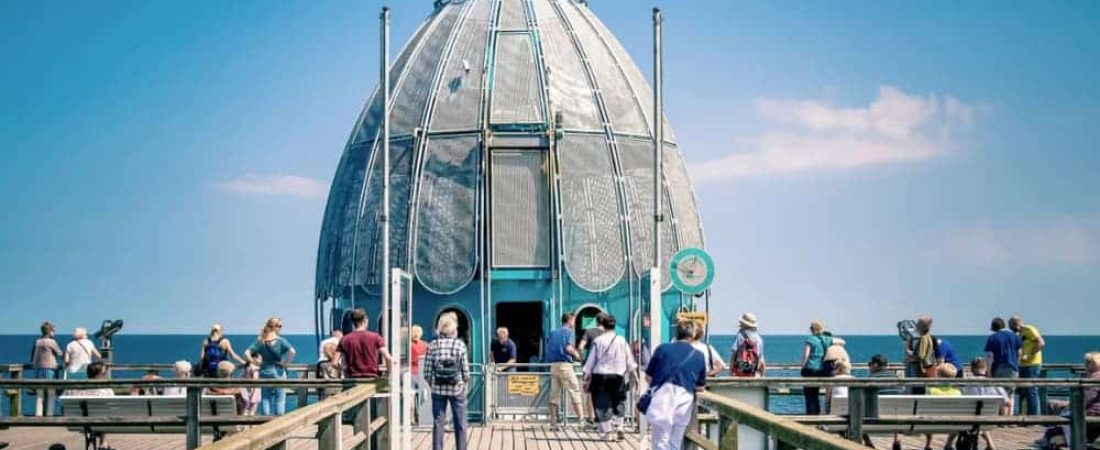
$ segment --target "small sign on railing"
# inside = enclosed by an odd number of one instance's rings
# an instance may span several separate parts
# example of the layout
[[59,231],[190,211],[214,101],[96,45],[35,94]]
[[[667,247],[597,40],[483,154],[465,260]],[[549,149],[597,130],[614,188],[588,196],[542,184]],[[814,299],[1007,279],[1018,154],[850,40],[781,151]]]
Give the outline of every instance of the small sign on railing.
[[536,396],[539,394],[541,385],[538,375],[509,375],[507,387],[509,395]]

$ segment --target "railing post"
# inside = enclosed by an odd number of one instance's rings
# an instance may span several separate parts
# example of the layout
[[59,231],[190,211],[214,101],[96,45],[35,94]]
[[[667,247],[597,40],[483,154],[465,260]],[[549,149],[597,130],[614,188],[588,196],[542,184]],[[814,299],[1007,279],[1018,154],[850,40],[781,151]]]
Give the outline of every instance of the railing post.
[[865,402],[864,417],[877,418],[879,417],[879,409],[878,404],[879,388],[869,388],[865,390]]
[[1086,450],[1088,444],[1086,434],[1086,413],[1085,390],[1083,386],[1078,385],[1070,388],[1070,398],[1071,420],[1070,438],[1068,442],[1072,450]]
[[398,398],[393,386],[391,386],[389,397],[384,397],[379,400],[379,407],[378,411],[387,411],[387,420],[380,431],[377,443],[379,449],[390,449],[390,444],[394,438],[394,432],[395,427],[399,426],[395,417],[389,414],[391,402],[397,402]]
[[865,410],[866,406],[865,397],[865,390],[861,387],[851,387],[849,390],[849,396],[847,400],[849,404],[849,413],[847,431],[847,436],[849,440],[856,442],[862,442],[863,430],[863,420],[865,416]]
[[198,448],[201,444],[200,407],[202,389],[197,387],[186,387],[186,409],[185,413],[186,445],[187,450],[193,450]]
[[[309,387],[300,387],[296,389],[297,401],[297,409],[308,405],[308,399]],[[298,377],[300,379],[309,379],[312,371],[308,370],[309,369],[299,372]]]
[[734,450],[738,449],[738,438],[739,422],[729,419],[719,413],[719,448],[724,449],[730,449]]
[[362,443],[358,444],[355,450],[371,450],[372,446],[373,432],[371,428],[372,417],[371,410],[371,405],[372,399],[368,399],[359,406],[354,422],[353,429],[356,433],[361,433],[365,434],[365,438]]
[[[1043,386],[1044,387],[1037,388],[1039,393],[1039,414],[1044,415],[1048,414],[1048,391],[1047,387]],[[1048,370],[1045,367],[1040,369],[1039,378],[1044,379],[1049,376]]]
[[[22,389],[12,389],[8,391],[9,400],[9,415],[12,417],[18,417],[22,415]],[[9,377],[14,380],[22,379],[24,371],[22,366],[13,366],[9,368]]]
[[318,450],[342,450],[342,440],[341,413],[338,413],[323,419],[318,422]]

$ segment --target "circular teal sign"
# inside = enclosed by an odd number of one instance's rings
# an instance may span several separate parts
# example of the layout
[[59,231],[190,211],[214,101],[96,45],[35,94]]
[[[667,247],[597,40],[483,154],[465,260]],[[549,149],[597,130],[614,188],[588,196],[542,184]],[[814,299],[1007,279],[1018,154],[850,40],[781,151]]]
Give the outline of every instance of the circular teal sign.
[[673,285],[681,292],[692,295],[701,293],[707,290],[713,281],[715,272],[715,266],[712,258],[704,250],[697,248],[685,248],[676,253],[670,262],[670,272]]

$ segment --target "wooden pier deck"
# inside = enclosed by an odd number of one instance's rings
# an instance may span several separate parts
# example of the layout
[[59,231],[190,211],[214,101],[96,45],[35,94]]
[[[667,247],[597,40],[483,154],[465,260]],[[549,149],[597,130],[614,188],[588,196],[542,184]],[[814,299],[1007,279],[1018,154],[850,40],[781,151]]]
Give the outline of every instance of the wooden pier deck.
[[[473,426],[468,433],[470,450],[630,450],[636,449],[637,435],[628,435],[627,440],[620,442],[602,442],[594,432],[577,430],[551,431],[543,424],[498,422],[488,426]],[[80,434],[61,428],[19,428],[0,431],[0,442],[10,442],[9,450],[43,450],[55,443],[64,444],[68,450],[83,450],[83,439]],[[132,434],[128,435],[110,435],[107,444],[116,450],[180,450],[184,448],[184,435],[141,435]],[[1009,427],[999,429],[993,432],[995,443],[1000,450],[1034,449],[1033,441],[1042,435],[1043,427]],[[304,429],[288,442],[288,448],[294,450],[307,450],[318,448],[311,429]],[[417,450],[431,450],[431,430],[420,426],[415,430],[412,449]],[[904,449],[923,449],[924,441],[921,436],[907,436],[903,438]],[[891,436],[874,436],[876,448],[889,449],[892,441]],[[933,441],[933,448],[943,449],[945,436],[937,435]],[[449,434],[444,448],[454,449],[453,434]],[[350,427],[345,426],[344,436],[351,436]]]

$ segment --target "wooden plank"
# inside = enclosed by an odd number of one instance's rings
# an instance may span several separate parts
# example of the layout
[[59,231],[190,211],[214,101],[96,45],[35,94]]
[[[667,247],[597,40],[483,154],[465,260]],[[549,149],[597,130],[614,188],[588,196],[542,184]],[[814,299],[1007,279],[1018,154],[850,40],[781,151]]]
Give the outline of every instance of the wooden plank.
[[514,449],[514,443],[513,434],[510,426],[506,428],[498,431],[501,432],[501,446],[496,448],[507,449]]

